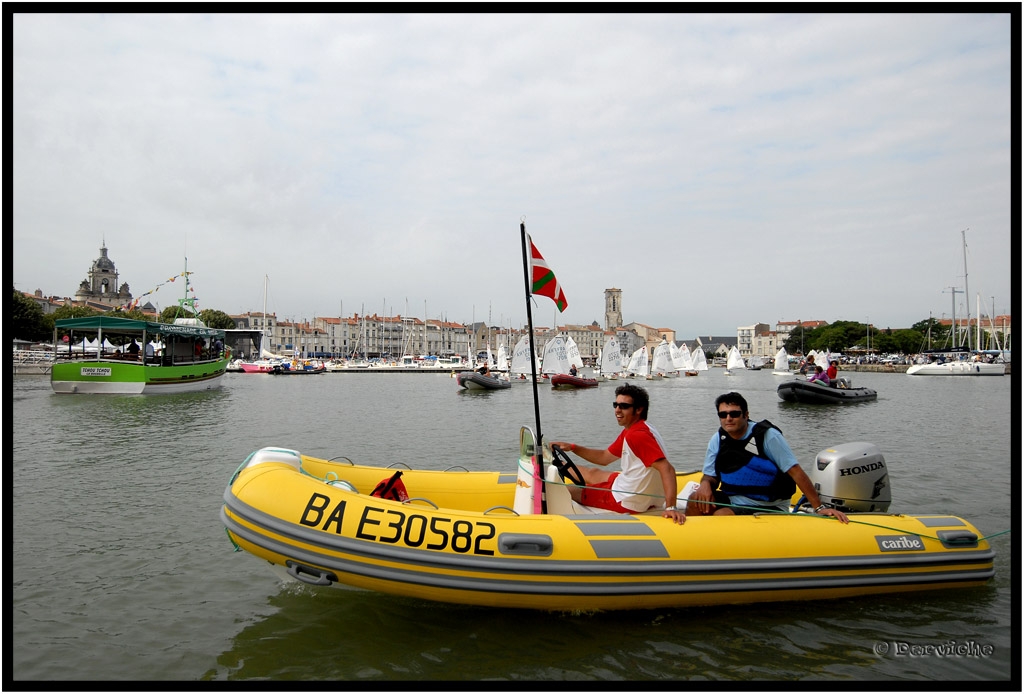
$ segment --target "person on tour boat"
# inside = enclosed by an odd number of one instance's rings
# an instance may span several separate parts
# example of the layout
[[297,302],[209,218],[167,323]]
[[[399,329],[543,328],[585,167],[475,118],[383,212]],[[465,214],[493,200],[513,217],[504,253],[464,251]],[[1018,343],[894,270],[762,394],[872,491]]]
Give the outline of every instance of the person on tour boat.
[[636,514],[662,506],[662,496],[664,500],[662,516],[680,524],[685,523],[685,514],[675,506],[677,490],[675,469],[666,458],[665,445],[659,433],[647,423],[649,404],[648,392],[643,388],[632,384],[625,384],[615,389],[614,412],[617,422],[624,429],[608,448],[591,448],[557,440],[551,444],[574,453],[590,463],[603,467],[619,460],[621,464],[621,473],[585,466],[580,471],[586,486],[569,485],[569,490],[574,500],[588,506],[624,513]]
[[790,500],[797,487],[801,490],[816,514],[831,516],[846,524],[849,520],[843,512],[823,504],[812,482],[802,469],[781,431],[768,421],[750,422],[746,399],[736,391],[718,396],[714,402],[721,426],[708,442],[700,485],[689,497],[687,510],[690,515],[748,515],[759,512],[788,512]]

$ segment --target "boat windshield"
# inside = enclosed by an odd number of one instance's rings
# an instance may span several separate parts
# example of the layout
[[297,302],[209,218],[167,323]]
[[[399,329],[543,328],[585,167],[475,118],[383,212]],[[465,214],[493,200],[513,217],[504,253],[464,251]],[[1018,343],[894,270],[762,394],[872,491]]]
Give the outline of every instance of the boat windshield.
[[535,448],[535,434],[528,426],[522,426],[520,432],[520,458],[528,459],[533,457]]

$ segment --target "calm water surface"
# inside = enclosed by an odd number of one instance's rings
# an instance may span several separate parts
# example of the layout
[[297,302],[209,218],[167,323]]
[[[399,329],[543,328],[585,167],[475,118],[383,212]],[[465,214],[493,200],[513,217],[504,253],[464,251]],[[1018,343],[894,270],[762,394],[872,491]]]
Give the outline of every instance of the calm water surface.
[[[805,468],[822,448],[864,440],[880,446],[890,470],[895,512],[956,514],[974,522],[997,549],[996,578],[981,588],[828,601],[612,613],[556,614],[442,605],[417,600],[280,583],[261,560],[233,549],[218,516],[228,479],[249,453],[263,446],[285,446],[319,457],[347,456],[357,462],[433,468],[515,469],[520,425],[534,425],[532,389],[526,382],[498,392],[462,392],[447,374],[326,374],[301,378],[228,373],[220,391],[164,396],[56,396],[45,377],[13,377],[14,459],[10,476],[13,556],[5,565],[12,587],[13,659],[6,676],[15,680],[113,683],[219,680],[349,680],[356,686],[389,681],[571,681],[688,680],[697,682],[762,680],[903,681],[1020,680],[1018,606],[1011,600],[1021,572],[1010,529],[1019,530],[1019,508],[1010,503],[1018,460],[1011,459],[1011,378],[908,377],[902,374],[851,374],[855,384],[877,389],[878,401],[841,407],[782,404],[774,389],[781,379],[766,371],[726,375],[714,368],[698,377],[645,382],[652,397],[650,421],[662,432],[677,470],[697,470],[717,421],[712,400],[727,389],[744,393],[754,418],[768,418],[782,429]],[[595,389],[565,392],[538,385],[544,435],[606,447],[618,433],[610,406],[615,383]],[[953,657],[893,655],[902,645],[939,647],[952,641],[987,648],[990,654]]]

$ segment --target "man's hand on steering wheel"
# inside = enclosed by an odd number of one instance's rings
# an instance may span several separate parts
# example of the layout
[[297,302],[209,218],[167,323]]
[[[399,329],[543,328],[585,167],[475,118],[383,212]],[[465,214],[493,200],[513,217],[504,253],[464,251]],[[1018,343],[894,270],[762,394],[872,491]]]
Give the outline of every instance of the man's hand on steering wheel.
[[579,469],[564,450],[557,445],[552,445],[551,449],[553,458],[553,463],[558,471],[561,479],[565,481],[567,480],[578,486],[587,486]]

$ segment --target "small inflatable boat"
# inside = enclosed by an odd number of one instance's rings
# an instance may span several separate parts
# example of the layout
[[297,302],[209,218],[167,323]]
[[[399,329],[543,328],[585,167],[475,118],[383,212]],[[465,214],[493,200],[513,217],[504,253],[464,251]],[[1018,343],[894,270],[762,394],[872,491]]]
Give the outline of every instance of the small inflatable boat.
[[[250,455],[230,477],[220,516],[234,547],[270,563],[279,575],[312,585],[356,588],[447,603],[560,611],[659,608],[833,598],[984,585],[994,574],[994,553],[985,536],[968,521],[950,514],[888,514],[891,497],[886,464],[879,450],[870,443],[847,443],[821,451],[807,472],[824,502],[849,513],[849,525],[811,512],[800,497],[789,512],[726,516],[690,516],[682,526],[663,516],[660,505],[641,515],[617,514],[579,505],[568,491],[579,474],[564,452],[544,449],[544,464],[536,457],[533,431],[522,427],[518,470],[492,471],[393,469],[402,462],[389,460],[389,467],[356,464],[346,458],[317,459],[286,448],[263,448]],[[681,507],[701,473],[677,475]]]
[[568,374],[553,374],[550,379],[553,388],[585,388],[596,387],[598,383],[597,379],[577,376],[573,376]]
[[812,404],[839,404],[860,402],[873,400],[877,399],[877,391],[864,387],[853,388],[848,378],[839,378],[836,386],[824,385],[816,381],[812,382],[800,379],[782,382],[777,388],[777,392],[782,401]]
[[511,382],[508,380],[482,374],[476,371],[465,371],[457,374],[458,385],[463,388],[470,390],[485,390],[506,389],[511,387]]

